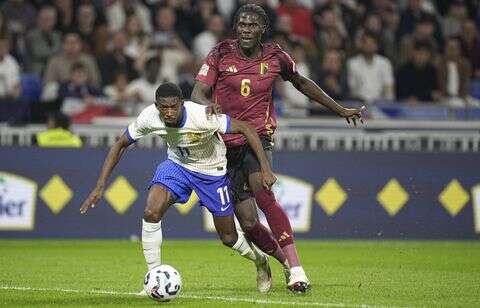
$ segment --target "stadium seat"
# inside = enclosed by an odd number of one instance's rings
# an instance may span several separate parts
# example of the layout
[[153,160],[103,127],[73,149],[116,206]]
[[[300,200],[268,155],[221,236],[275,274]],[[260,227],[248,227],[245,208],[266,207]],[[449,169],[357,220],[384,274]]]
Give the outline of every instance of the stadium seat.
[[40,101],[42,90],[42,82],[41,78],[37,75],[33,74],[22,74],[20,77],[20,82],[22,91],[21,94],[21,100],[24,102],[32,103]]

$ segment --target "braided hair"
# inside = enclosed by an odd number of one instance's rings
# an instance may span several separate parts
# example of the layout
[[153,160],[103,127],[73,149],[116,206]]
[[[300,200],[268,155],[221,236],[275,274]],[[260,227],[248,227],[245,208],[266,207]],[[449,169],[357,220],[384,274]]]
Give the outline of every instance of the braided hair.
[[268,29],[270,21],[264,9],[260,6],[256,4],[246,4],[242,6],[237,10],[237,11],[234,18],[234,22],[233,27],[235,28],[237,24],[239,17],[242,13],[254,13],[261,17],[263,20],[265,28]]

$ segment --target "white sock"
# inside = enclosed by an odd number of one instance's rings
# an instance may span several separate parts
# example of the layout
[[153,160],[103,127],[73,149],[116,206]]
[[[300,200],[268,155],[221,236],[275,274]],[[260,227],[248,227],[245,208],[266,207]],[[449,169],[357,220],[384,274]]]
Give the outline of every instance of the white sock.
[[232,249],[236,251],[242,256],[250,260],[255,262],[257,258],[255,254],[252,250],[252,249],[248,243],[243,233],[237,231],[238,236],[238,240],[237,241],[232,248]]
[[142,243],[144,256],[149,270],[157,266],[161,265],[160,250],[162,239],[161,221],[157,223],[150,223],[143,220],[142,227]]

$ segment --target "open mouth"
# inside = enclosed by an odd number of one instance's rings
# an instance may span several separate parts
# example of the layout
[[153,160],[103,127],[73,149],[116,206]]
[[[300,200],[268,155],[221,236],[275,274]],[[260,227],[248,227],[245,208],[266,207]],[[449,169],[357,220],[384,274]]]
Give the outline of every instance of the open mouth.
[[248,43],[249,42],[253,41],[253,37],[241,37],[241,41]]

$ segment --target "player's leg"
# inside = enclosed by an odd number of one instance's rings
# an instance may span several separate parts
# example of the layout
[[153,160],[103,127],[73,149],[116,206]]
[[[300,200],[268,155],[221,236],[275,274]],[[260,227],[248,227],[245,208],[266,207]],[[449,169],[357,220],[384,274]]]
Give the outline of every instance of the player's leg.
[[163,239],[161,227],[161,219],[170,205],[177,201],[182,202],[186,202],[191,192],[188,181],[179,166],[171,161],[167,160],[159,164],[156,170],[153,178],[150,184],[148,197],[143,219],[142,228],[142,242],[145,259],[149,270],[152,268],[161,264],[161,253],[160,249]]
[[233,202],[229,188],[229,182],[227,176],[214,177],[208,176],[201,176],[201,178],[191,182],[200,200],[202,205],[206,207],[213,216],[215,226],[218,234],[224,245],[228,246],[237,252],[242,256],[254,262],[257,268],[257,287],[260,292],[268,292],[271,287],[271,273],[266,255],[261,252],[256,246],[250,245],[242,232],[237,232],[234,221],[233,214]]
[[150,188],[144,213],[142,224],[142,243],[144,256],[149,270],[157,266],[161,265],[161,254],[160,250],[163,238],[161,226],[161,220],[169,207],[173,203],[170,191],[161,185],[156,184]]
[[[248,177],[248,184],[255,197],[256,203],[265,215],[270,228],[288,260],[290,271],[286,273],[289,288],[295,292],[305,292],[310,286],[309,281],[300,262],[295,246],[293,232],[288,217],[276,200],[275,196],[272,191],[264,188],[262,182],[262,178],[258,161],[251,151],[245,157],[244,164]],[[271,150],[265,149],[270,160],[272,154]]]

